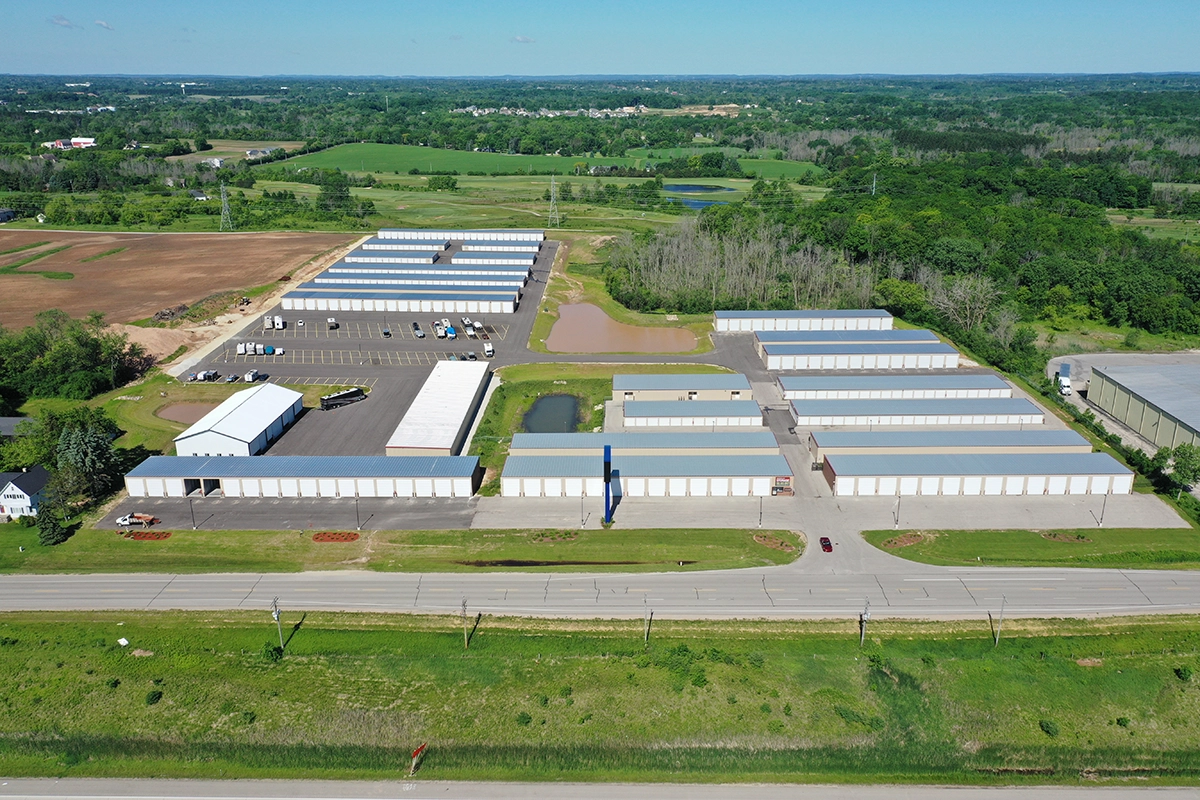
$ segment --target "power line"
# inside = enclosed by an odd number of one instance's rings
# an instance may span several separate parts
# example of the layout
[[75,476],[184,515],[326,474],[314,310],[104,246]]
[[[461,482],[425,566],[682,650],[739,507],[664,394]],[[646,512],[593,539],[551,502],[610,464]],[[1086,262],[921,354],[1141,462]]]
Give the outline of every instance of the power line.
[[550,197],[550,205],[548,217],[548,227],[557,228],[561,226],[561,220],[558,208],[558,189],[554,176],[551,176]]
[[220,187],[221,197],[221,218],[219,231],[224,232],[234,230],[231,218],[229,203],[226,187],[223,182]]

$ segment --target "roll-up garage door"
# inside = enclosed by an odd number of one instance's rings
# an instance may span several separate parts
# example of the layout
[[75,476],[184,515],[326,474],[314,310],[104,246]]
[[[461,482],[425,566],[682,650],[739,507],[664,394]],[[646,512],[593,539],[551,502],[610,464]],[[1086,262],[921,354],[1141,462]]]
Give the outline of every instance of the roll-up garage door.
[[1089,480],[1087,476],[1071,476],[1068,493],[1072,495],[1086,494]]
[[1108,476],[1096,476],[1092,478],[1091,487],[1091,494],[1106,494],[1108,491],[1110,479]]
[[981,476],[965,476],[963,479],[963,487],[962,494],[968,496],[976,496],[982,494],[982,488],[983,480]]
[[728,496],[730,491],[728,478],[722,478],[714,477],[709,480],[709,488],[711,496],[718,496],[723,497]]
[[877,482],[876,478],[872,477],[863,477],[856,480],[856,493],[860,496],[873,496],[876,494]]
[[417,497],[433,497],[435,492],[432,479],[416,479],[414,482],[415,493]]
[[567,497],[579,497],[583,496],[584,490],[584,478],[566,478],[564,481],[564,491]]
[[542,496],[542,482],[540,478],[523,478],[523,488],[524,496],[529,497],[538,497]]
[[376,496],[390,498],[394,496],[395,486],[394,479],[376,478],[375,485]]
[[562,478],[550,478],[548,477],[543,479],[543,495],[551,497],[558,497],[562,495]]
[[941,491],[942,495],[959,495],[961,491],[962,478],[958,476],[946,476],[942,478],[942,484]]
[[1051,495],[1062,495],[1067,493],[1068,482],[1068,478],[1064,476],[1050,476],[1048,480],[1048,486],[1047,493]]
[[1131,493],[1133,481],[1133,476],[1115,476],[1112,482],[1112,492],[1116,494],[1126,494]]
[[229,497],[238,497],[242,496],[241,483],[240,479],[230,478],[222,479],[222,488],[224,496]]
[[754,477],[752,480],[752,494],[755,496],[770,496],[771,483],[771,479],[766,477]]
[[893,496],[897,494],[897,478],[893,477],[879,477],[877,493],[882,496]]
[[899,492],[901,495],[908,496],[917,494],[919,479],[913,476],[902,476],[899,480],[900,487]]
[[627,494],[631,497],[643,497],[646,493],[646,478],[635,478],[631,477],[626,479]]
[[337,483],[335,479],[318,479],[318,490],[321,497],[326,498],[334,498],[339,496]]
[[301,497],[319,497],[318,486],[318,481],[315,479],[299,479],[299,491]]
[[503,497],[519,497],[521,492],[521,478],[506,478],[502,477],[501,482],[501,492]]
[[[598,497],[603,495],[603,480],[600,478],[587,478],[585,482],[585,487],[587,496],[594,497]],[[619,491],[619,487],[615,487]]]
[[941,479],[936,476],[923,476],[920,481],[920,495],[937,495],[939,490]]
[[245,497],[261,497],[261,485],[259,479],[249,479],[243,478],[241,481],[242,495]]
[[375,484],[373,479],[356,479],[355,482],[356,491],[359,497],[375,497],[376,493]]
[[415,495],[414,482],[410,477],[405,479],[395,479],[395,486],[396,496],[401,497],[411,497]]
[[145,483],[144,479],[136,478],[127,478],[126,481],[127,491],[131,497],[145,497]]
[[356,490],[355,481],[352,479],[337,479],[337,489],[339,497],[352,497],[356,496]]
[[294,498],[300,496],[300,492],[299,479],[280,479],[280,492],[283,497]]
[[472,478],[466,477],[452,479],[453,487],[453,493],[455,497],[470,497],[473,493],[473,483]]
[[687,496],[687,478],[670,478],[668,481],[668,495],[674,497]]
[[1046,479],[1044,476],[1031,476],[1027,478],[1026,493],[1030,495],[1040,495],[1045,493]]
[[708,494],[708,478],[691,478],[689,481],[688,493],[692,496],[700,497]]
[[665,497],[667,488],[665,478],[652,478],[647,478],[647,494],[651,497]]
[[834,492],[836,496],[851,496],[855,493],[856,481],[855,477],[838,477],[835,482]]
[[452,479],[448,478],[436,478],[433,480],[434,490],[434,496],[439,497],[449,497],[453,496],[453,488]]
[[1025,480],[1024,476],[1007,476],[1005,479],[1005,485],[1004,494],[1009,495],[1023,495]]
[[160,497],[165,496],[165,486],[163,478],[146,478],[146,488],[147,496],[154,497]]
[[984,482],[984,495],[1001,495],[1003,486],[1003,478],[1000,476],[986,476]]
[[750,495],[750,478],[734,477],[732,481],[731,495],[737,497],[742,497]]

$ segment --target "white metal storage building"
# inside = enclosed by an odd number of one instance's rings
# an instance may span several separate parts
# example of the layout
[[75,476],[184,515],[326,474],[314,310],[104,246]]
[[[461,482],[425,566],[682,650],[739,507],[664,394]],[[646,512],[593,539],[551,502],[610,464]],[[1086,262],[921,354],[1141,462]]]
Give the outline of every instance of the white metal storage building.
[[[661,456],[623,456],[613,455],[613,494],[619,497],[726,497],[769,496],[776,484],[791,486],[792,472],[783,455]],[[603,496],[603,462],[600,456],[509,456],[501,476],[501,494],[505,497],[599,497]]]
[[939,339],[932,331],[921,329],[899,329],[869,330],[775,330],[754,332],[756,346],[761,358],[763,345],[771,344],[870,344],[939,343]]
[[613,376],[613,401],[688,400],[749,400],[754,398],[748,378],[738,372],[718,374],[618,374]]
[[315,277],[312,283],[318,285],[362,286],[367,285],[375,287],[408,286],[456,287],[456,291],[475,292],[500,291],[517,292],[525,285],[525,278],[514,276],[494,279],[477,275],[461,275],[431,272],[414,272],[410,273],[396,272],[385,275],[360,275],[343,273],[331,274],[327,272]]
[[628,456],[660,456],[679,455],[694,456],[717,455],[779,455],[779,445],[773,433],[763,430],[753,431],[723,431],[583,433],[514,433],[509,449],[509,456],[583,456],[602,457],[604,445],[611,446],[613,453]]
[[889,329],[893,327],[893,317],[884,310],[806,310],[784,311],[715,311],[715,328],[717,332],[793,330],[871,330]]
[[195,494],[207,496],[289,498],[420,497],[470,497],[478,485],[478,458],[474,457],[298,456],[266,456],[249,458],[153,456],[147,459],[124,477],[130,497],[183,497]]
[[369,250],[402,251],[406,250],[430,252],[444,250],[450,247],[450,239],[430,239],[426,240],[410,239],[382,239],[378,237],[374,237],[367,240],[360,245],[360,249]]
[[301,412],[303,394],[271,383],[263,383],[253,388],[235,393],[174,439],[177,455],[182,456],[251,456],[260,453],[286,429]]
[[385,452],[390,456],[419,455],[453,455],[458,453],[488,381],[490,369],[486,363],[480,362],[439,361],[436,365],[387,443]]
[[1084,454],[1026,454],[852,455],[831,455],[825,461],[824,473],[836,496],[957,495],[1052,495],[1127,494],[1132,493],[1133,473],[1105,453]]
[[972,374],[957,372],[939,375],[918,374],[896,375],[859,375],[780,376],[778,380],[786,400],[837,399],[924,399],[947,398],[999,398],[1012,396],[1012,387],[996,374]]
[[1158,447],[1173,447],[1185,443],[1200,445],[1200,368],[1182,365],[1093,366],[1087,399]]
[[345,263],[384,264],[410,264],[427,265],[432,264],[440,258],[436,252],[393,251],[375,250],[360,250],[351,251],[342,259]]
[[443,262],[431,269],[422,269],[416,270],[403,267],[377,264],[348,264],[340,260],[321,273],[322,276],[341,275],[364,276],[386,276],[395,274],[424,273],[466,276],[479,276],[483,279],[490,280],[494,278],[528,278],[530,270],[526,268],[500,265],[484,265],[456,266]]
[[464,241],[461,248],[462,252],[522,253],[539,253],[541,246],[541,242],[501,242],[479,241]]
[[760,427],[764,425],[764,418],[760,406],[754,401],[727,400],[723,401],[686,400],[682,401],[625,401],[623,409],[625,427]]
[[796,345],[792,344],[767,344],[762,346],[764,362],[768,370],[812,370],[937,369],[958,368],[959,352],[950,345],[942,343],[920,344],[847,344]]
[[287,293],[282,297],[282,308],[286,310],[372,311],[405,312],[467,313],[515,313],[518,298],[498,299],[492,294],[464,294],[456,292],[433,296],[402,291],[368,290],[361,291],[343,291],[333,294],[309,288]]
[[1043,424],[1045,419],[1043,410],[1025,398],[997,398],[965,399],[942,399],[828,400],[790,401],[797,427],[889,425],[998,425]]
[[510,241],[515,242],[542,242],[545,238],[545,230],[535,229],[476,229],[472,230],[458,229],[381,229],[378,233],[378,238],[383,239],[418,240],[442,240],[484,242]]
[[822,463],[828,455],[886,455],[943,453],[1005,453],[1009,454],[1047,452],[1056,453],[1091,453],[1093,447],[1084,437],[1071,430],[991,430],[919,431],[811,431],[809,439],[809,449],[816,463]]
[[465,252],[461,251],[452,255],[450,260],[453,265],[498,265],[525,266],[531,269],[536,261],[537,254],[484,252]]

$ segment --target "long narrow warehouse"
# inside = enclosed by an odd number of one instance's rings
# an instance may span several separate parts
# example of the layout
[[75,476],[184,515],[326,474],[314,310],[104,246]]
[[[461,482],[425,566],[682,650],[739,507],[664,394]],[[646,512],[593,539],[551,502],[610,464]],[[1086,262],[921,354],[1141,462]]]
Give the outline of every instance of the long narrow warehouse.
[[882,310],[869,309],[863,310],[724,311],[714,312],[715,331],[722,332],[792,330],[871,330],[889,329],[893,327],[893,316]]
[[928,399],[951,398],[1007,398],[1013,395],[1012,387],[995,373],[975,374],[957,371],[947,374],[904,374],[780,376],[778,381],[786,400],[844,399]]
[[1092,445],[1079,434],[1070,430],[1017,430],[968,430],[902,431],[811,431],[809,438],[809,448],[815,462],[822,463],[828,455],[890,455],[913,454],[978,454],[993,453],[1008,454],[1048,452],[1053,453],[1092,453]]
[[766,430],[753,431],[695,431],[588,433],[514,433],[509,449],[510,456],[583,456],[602,457],[604,446],[610,446],[613,453],[628,456],[779,455],[779,445],[774,435]]
[[760,427],[765,424],[762,410],[756,402],[748,400],[728,400],[722,401],[685,400],[681,401],[628,401],[624,403],[623,418],[625,427]]
[[832,344],[764,344],[760,350],[767,370],[880,370],[903,369],[949,369],[958,367],[959,352],[949,344],[940,343],[856,344],[852,343]]
[[797,427],[889,425],[1039,425],[1045,422],[1045,412],[1035,404],[1023,398],[945,399],[819,400],[790,401]]
[[[783,486],[790,490],[792,483],[792,471],[783,455],[651,456],[614,455],[612,461],[614,491],[618,497],[769,497]],[[505,497],[599,497],[603,495],[603,460],[596,456],[510,456],[506,462],[501,479],[501,494]]]

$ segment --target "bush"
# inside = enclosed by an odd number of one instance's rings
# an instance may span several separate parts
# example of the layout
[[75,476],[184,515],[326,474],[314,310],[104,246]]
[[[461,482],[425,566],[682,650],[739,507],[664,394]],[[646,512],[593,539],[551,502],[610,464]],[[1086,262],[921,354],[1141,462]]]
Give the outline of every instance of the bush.
[[152,706],[158,703],[163,698],[163,692],[160,690],[153,690],[148,692],[145,698],[145,705]]
[[532,721],[531,715],[526,712],[522,711],[516,717],[517,724],[521,726],[529,726]]
[[1116,719],[1116,723],[1119,727],[1126,728],[1129,726],[1130,722],[1129,718],[1125,717],[1119,717]]
[[1174,668],[1174,673],[1179,680],[1183,682],[1190,682],[1193,675],[1193,671],[1190,667],[1184,666]]
[[265,642],[261,652],[263,658],[270,663],[277,663],[282,660],[284,653],[283,648],[270,642]]
[[1048,736],[1052,738],[1057,737],[1060,733],[1059,727],[1053,720],[1041,720],[1039,723],[1039,728]]
[[120,679],[116,678],[112,678],[107,681],[107,686],[111,689],[115,689],[119,687],[121,683]]

